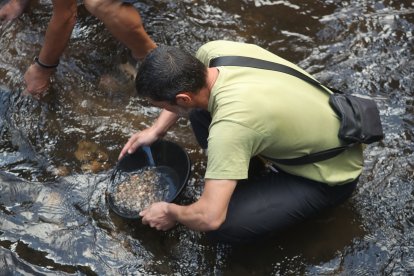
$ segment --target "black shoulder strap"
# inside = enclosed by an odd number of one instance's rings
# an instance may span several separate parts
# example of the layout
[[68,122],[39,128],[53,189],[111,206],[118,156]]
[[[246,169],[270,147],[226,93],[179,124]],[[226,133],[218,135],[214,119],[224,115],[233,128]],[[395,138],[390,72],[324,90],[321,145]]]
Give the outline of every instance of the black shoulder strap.
[[222,56],[210,60],[209,67],[228,66],[253,67],[251,68],[270,70],[277,71],[291,75],[301,79],[307,82],[316,86],[322,87],[322,85],[316,80],[288,66],[264,60],[249,57],[239,56]]
[[284,165],[302,165],[323,161],[332,158],[336,156],[345,150],[354,146],[356,144],[354,143],[350,144],[349,144],[339,147],[333,148],[326,150],[302,156],[296,158],[284,159],[279,159],[263,156],[264,158],[277,163]]
[[[301,79],[311,84],[319,87],[326,91],[324,86],[314,79],[290,67],[281,64],[259,59],[249,57],[237,56],[222,56],[212,59],[209,64],[209,67],[228,66],[250,67],[260,69],[277,71],[291,75]],[[283,165],[303,165],[318,162],[332,158],[343,152],[345,150],[355,145],[354,143],[322,151],[291,159],[277,159],[263,156],[264,158]],[[342,93],[335,89],[327,88],[336,93]]]

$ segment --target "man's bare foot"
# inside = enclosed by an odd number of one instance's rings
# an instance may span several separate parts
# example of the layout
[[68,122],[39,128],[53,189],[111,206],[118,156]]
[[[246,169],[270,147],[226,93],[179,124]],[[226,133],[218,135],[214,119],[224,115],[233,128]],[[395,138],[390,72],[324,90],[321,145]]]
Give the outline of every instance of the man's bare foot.
[[30,0],[11,0],[3,6],[1,7],[0,12],[0,24],[3,23],[11,21],[19,17],[24,11],[29,4]]

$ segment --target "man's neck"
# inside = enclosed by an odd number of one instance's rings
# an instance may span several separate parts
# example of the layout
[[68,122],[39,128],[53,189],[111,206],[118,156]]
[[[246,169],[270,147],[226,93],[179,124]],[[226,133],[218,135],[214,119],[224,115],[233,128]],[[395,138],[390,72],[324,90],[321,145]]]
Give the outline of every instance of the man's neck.
[[214,85],[218,77],[219,73],[218,69],[214,67],[212,68],[207,68],[206,85],[198,94],[198,103],[199,107],[207,110],[208,108],[208,104],[211,92]]

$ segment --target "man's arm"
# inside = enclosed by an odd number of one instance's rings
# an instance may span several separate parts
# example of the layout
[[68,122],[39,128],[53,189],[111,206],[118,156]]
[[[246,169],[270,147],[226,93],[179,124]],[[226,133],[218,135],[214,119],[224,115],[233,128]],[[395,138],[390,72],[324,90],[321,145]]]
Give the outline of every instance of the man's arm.
[[[76,22],[77,6],[76,0],[53,0],[53,14],[47,28],[43,45],[38,57],[41,63],[47,65],[54,65],[59,63],[59,59],[68,43],[73,29]],[[50,76],[54,73],[54,68],[45,68],[36,63],[34,63],[29,67],[24,76],[27,87],[26,92],[39,96],[46,90],[49,84]]]
[[147,209],[141,212],[142,220],[143,223],[159,230],[167,230],[173,227],[177,222],[187,226],[191,229],[199,231],[210,231],[218,229],[225,220],[230,199],[237,184],[237,180],[221,180],[207,179],[205,185],[202,195],[199,200],[192,204],[187,206],[181,206],[176,204],[163,202],[154,203]]

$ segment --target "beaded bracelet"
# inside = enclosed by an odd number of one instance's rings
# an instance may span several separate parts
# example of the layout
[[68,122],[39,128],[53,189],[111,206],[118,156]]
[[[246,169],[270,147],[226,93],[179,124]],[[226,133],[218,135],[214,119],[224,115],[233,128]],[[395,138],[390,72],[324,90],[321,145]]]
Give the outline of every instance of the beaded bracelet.
[[52,65],[48,65],[41,62],[40,61],[38,57],[35,57],[34,59],[35,63],[37,63],[40,67],[48,69],[52,69],[57,67],[59,65],[59,61],[57,64]]

